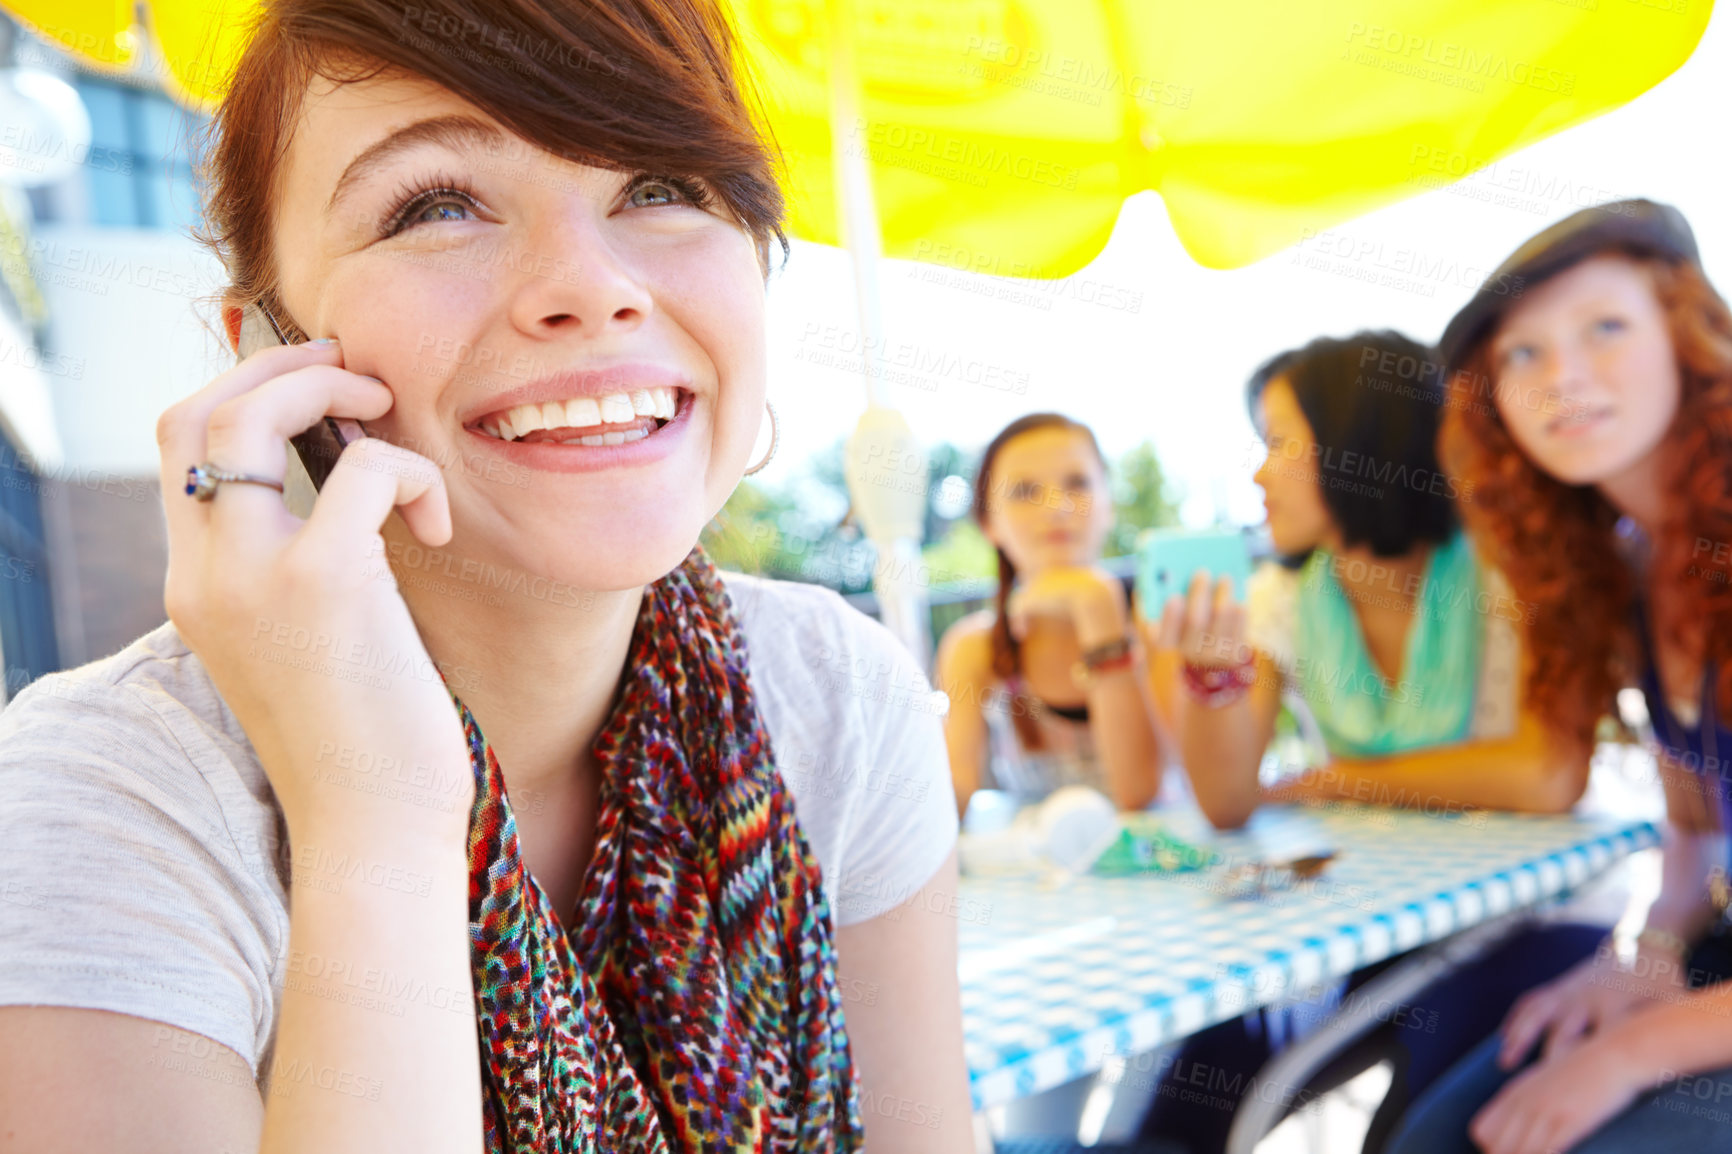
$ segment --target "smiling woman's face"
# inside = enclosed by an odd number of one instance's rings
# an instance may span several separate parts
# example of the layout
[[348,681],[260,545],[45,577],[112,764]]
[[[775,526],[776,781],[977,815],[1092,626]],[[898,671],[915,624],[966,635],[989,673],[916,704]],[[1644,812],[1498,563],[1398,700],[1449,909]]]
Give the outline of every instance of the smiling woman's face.
[[304,101],[279,185],[274,244],[283,309],[310,335],[338,338],[348,370],[380,378],[394,393],[394,407],[368,431],[432,459],[444,473],[454,519],[453,553],[506,565],[586,589],[623,589],[653,581],[678,565],[737,484],[762,423],[765,388],[763,273],[753,239],[720,202],[673,174],[622,173],[564,161],[531,145],[452,93],[423,79],[388,75],[342,85],[316,79]]
[[1660,447],[1680,404],[1681,382],[1667,319],[1648,273],[1639,264],[1617,255],[1592,258],[1543,282],[1509,311],[1489,343],[1487,354],[1494,379],[1497,409],[1516,443],[1538,466],[1567,484],[1584,485],[1611,481],[1640,464]]

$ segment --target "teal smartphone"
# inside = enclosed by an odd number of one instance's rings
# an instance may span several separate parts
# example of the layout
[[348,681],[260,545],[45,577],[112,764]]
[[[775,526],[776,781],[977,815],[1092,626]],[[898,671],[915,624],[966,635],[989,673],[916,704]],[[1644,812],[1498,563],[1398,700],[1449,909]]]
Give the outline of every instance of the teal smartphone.
[[1236,529],[1189,530],[1184,529],[1156,529],[1145,532],[1139,539],[1136,568],[1136,585],[1142,614],[1151,620],[1157,620],[1170,596],[1183,593],[1198,570],[1209,573],[1212,579],[1231,578],[1234,596],[1242,602],[1252,566],[1249,548],[1244,533]]

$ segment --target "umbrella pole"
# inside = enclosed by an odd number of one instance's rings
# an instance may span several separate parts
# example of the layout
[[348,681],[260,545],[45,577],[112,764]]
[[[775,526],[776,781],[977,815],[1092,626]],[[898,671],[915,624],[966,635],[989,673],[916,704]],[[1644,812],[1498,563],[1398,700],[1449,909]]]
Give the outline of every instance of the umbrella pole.
[[866,409],[847,447],[847,483],[856,514],[876,552],[873,586],[883,622],[911,653],[923,672],[929,667],[932,647],[926,589],[931,577],[919,559],[928,481],[926,455],[902,415],[890,405],[877,366],[884,349],[878,277],[882,246],[868,163],[867,136],[851,31],[855,28],[852,0],[826,0],[826,24],[833,177],[838,225],[853,266]]
[[882,323],[877,269],[882,256],[882,243],[869,169],[869,157],[854,46],[849,31],[854,27],[853,0],[827,0],[827,44],[832,170],[838,227],[852,264],[867,408],[887,407],[881,379],[872,370],[872,358],[883,351]]

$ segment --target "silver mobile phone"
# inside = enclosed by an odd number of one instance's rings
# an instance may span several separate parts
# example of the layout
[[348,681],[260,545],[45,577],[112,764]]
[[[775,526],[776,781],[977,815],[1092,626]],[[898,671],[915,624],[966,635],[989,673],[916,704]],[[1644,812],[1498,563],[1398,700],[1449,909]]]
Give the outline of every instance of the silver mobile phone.
[[[360,422],[352,419],[327,416],[322,420],[289,440],[305,478],[298,476],[292,464],[285,482],[285,496],[291,509],[304,516],[306,510],[296,507],[303,502],[309,511],[312,496],[325,482],[346,444],[369,435]],[[259,349],[275,344],[292,344],[267,309],[256,303],[244,307],[237,343],[238,356],[243,360]],[[311,492],[295,492],[310,486]]]

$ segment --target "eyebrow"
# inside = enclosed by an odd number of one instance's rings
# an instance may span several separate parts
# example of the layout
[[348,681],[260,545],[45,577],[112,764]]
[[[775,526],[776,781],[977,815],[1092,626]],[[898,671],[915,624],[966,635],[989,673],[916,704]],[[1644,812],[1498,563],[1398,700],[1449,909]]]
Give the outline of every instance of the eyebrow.
[[503,141],[504,132],[496,126],[466,115],[447,115],[414,122],[386,136],[369,146],[352,159],[338,179],[325,209],[328,217],[356,185],[377,170],[403,154],[426,144],[436,144],[458,152],[468,148],[497,146]]

